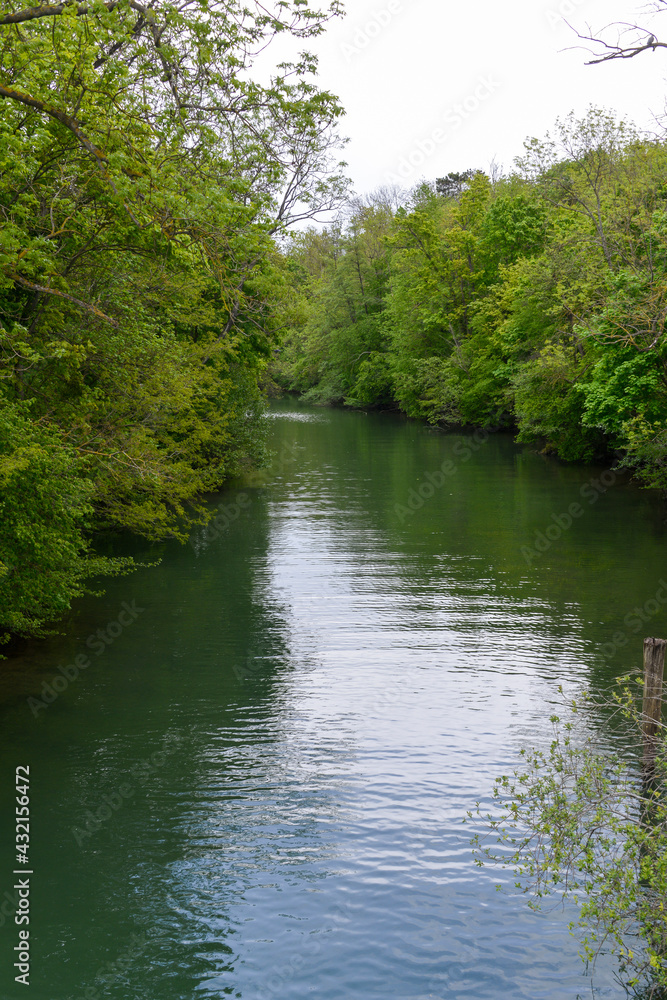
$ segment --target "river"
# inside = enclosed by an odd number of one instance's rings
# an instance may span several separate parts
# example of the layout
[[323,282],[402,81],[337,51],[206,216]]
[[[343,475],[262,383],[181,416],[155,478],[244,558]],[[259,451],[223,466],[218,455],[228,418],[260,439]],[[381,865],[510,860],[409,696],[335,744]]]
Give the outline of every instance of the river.
[[[568,467],[514,444],[508,435],[448,435],[389,415],[323,410],[285,399],[271,406],[273,468],[212,498],[218,527],[195,530],[189,544],[141,545],[117,538],[113,551],[162,558],[161,564],[104,583],[105,595],[81,599],[60,635],[26,646],[2,667],[2,761],[0,870],[2,973],[0,997],[39,1000],[303,1000],[539,1000],[624,996],[603,958],[591,982],[567,928],[571,910],[534,914],[502,873],[475,867],[463,818],[476,801],[488,802],[494,778],[516,764],[520,746],[544,744],[559,689],[608,691],[614,677],[641,663],[642,636],[667,633],[663,603],[665,513],[661,500],[605,468]],[[30,768],[30,989],[13,982],[14,916],[13,783],[18,765]],[[616,738],[602,717],[590,721],[602,746]]]

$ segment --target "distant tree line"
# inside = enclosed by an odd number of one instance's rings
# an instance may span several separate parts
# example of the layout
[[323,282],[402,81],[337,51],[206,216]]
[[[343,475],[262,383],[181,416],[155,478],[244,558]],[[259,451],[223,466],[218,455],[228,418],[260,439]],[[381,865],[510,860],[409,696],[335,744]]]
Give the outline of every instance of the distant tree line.
[[291,288],[291,316],[271,375],[281,389],[303,393],[310,400],[362,407],[392,407],[444,427],[467,425],[515,429],[520,441],[533,443],[565,460],[591,461],[611,456],[633,468],[646,485],[667,489],[667,345],[664,334],[667,292],[667,144],[643,136],[605,111],[591,109],[583,121],[569,115],[543,140],[531,139],[511,175],[491,178],[479,170],[457,173],[417,187],[408,197],[387,189],[353,203],[345,221],[325,232],[312,228],[293,236],[287,257]]

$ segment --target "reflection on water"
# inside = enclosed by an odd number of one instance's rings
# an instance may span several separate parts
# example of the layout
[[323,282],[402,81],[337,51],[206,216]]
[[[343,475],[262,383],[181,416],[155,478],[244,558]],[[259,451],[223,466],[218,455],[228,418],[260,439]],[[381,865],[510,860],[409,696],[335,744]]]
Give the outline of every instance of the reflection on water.
[[315,411],[291,410],[283,407],[277,408],[276,404],[276,408],[268,413],[269,419],[277,419],[282,422],[293,421],[308,423],[330,423],[329,417],[322,411]]
[[[515,895],[495,892],[499,874],[474,867],[463,817],[476,800],[488,801],[494,777],[513,765],[519,745],[544,741],[558,686],[608,688],[612,677],[639,663],[643,633],[624,619],[656,594],[663,571],[664,513],[657,498],[619,481],[529,564],[522,550],[578,497],[592,470],[557,466],[499,436],[484,441],[438,434],[387,416],[313,410],[290,401],[273,407],[276,462],[261,485],[241,485],[216,499],[217,529],[195,531],[192,546],[165,545],[162,565],[110,583],[105,596],[82,601],[63,635],[29,647],[4,677],[3,775],[28,762],[33,782],[33,1000],[186,1000],[210,998],[354,1000],[573,999],[592,990],[567,929],[569,911],[534,915]],[[26,702],[132,599],[144,610],[45,710],[33,715]],[[13,832],[5,809],[1,851],[6,886],[11,889]],[[623,997],[603,960],[593,985],[597,997]],[[8,920],[0,928],[0,942],[7,957],[16,940]],[[661,606],[649,629],[659,635],[666,627]],[[600,717],[599,740],[616,739]],[[23,996],[5,975],[6,997]],[[619,632],[627,642],[603,650]],[[455,471],[435,476],[448,460]]]

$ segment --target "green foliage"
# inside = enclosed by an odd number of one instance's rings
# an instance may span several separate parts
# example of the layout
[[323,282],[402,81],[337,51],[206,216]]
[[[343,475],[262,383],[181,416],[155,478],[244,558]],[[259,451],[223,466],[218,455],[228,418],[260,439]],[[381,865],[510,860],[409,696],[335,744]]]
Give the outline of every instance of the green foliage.
[[514,427],[520,439],[568,461],[597,461],[612,451],[650,485],[667,488],[667,367],[663,327],[667,309],[667,143],[643,137],[605,111],[592,108],[582,121],[569,114],[545,140],[529,140],[515,174],[492,181],[481,172],[451,173],[432,184],[424,182],[401,201],[381,191],[365,205],[354,205],[347,227],[337,226],[328,234],[309,232],[286,259],[299,262],[308,276],[293,283],[302,312],[284,332],[282,352],[271,368],[277,382],[319,401],[371,406],[394,405],[410,416],[445,426],[460,424]]
[[[281,33],[304,39],[318,35],[340,10],[336,0],[323,12],[299,0],[286,0],[272,16],[259,4],[187,0],[177,8],[160,1],[148,8],[132,3],[24,7],[12,0],[0,12],[0,359],[4,438],[3,484],[7,518],[2,533],[15,590],[4,573],[0,617],[7,630],[27,633],[66,610],[85,576],[101,568],[85,554],[95,528],[128,529],[149,538],[186,537],[189,526],[203,515],[196,498],[263,458],[261,379],[289,305],[287,269],[274,237],[291,223],[337,203],[346,186],[331,157],[340,144],[334,127],[342,111],[336,99],[314,85],[315,60],[305,52],[294,64],[281,64],[263,85],[253,80],[254,55]],[[20,526],[21,503],[28,481],[35,485],[34,534]],[[60,517],[49,522],[46,497],[53,497]],[[22,437],[32,450],[19,450]]]
[[584,396],[581,383],[587,367],[587,361],[575,349],[563,342],[550,342],[541,351],[518,368],[512,382],[516,413],[520,428],[519,441],[547,441],[550,447],[566,460],[592,460],[605,450],[602,435],[583,424]]
[[351,392],[351,398],[357,405],[364,406],[382,405],[389,406],[393,400],[394,382],[389,357],[386,352],[370,351],[359,366],[357,377]]
[[279,363],[273,366],[272,374],[279,385],[306,393],[309,398],[322,402],[341,402],[347,399],[355,406],[359,401],[380,402],[387,386],[383,377],[377,387],[379,395],[367,400],[373,385],[367,361],[386,348],[384,313],[388,276],[385,240],[392,221],[392,212],[382,197],[354,205],[347,235],[336,229],[329,233],[320,233],[312,230],[293,238],[290,256],[295,294],[301,303],[300,324],[286,330]]
[[29,635],[43,634],[43,623],[58,618],[68,609],[70,601],[84,592],[83,582],[88,576],[122,572],[132,567],[132,560],[98,558],[90,553],[84,534],[92,514],[93,483],[84,476],[81,460],[73,449],[51,429],[30,419],[28,406],[0,402],[0,519],[3,529],[0,539],[0,638],[4,642],[10,634]]
[[403,411],[409,416],[426,418],[432,424],[455,425],[461,423],[461,416],[458,404],[458,389],[450,360],[436,357],[405,360],[394,368],[394,382],[396,397]]
[[667,430],[663,424],[651,424],[641,417],[635,417],[624,425],[627,447],[624,463],[635,469],[640,480],[650,487],[667,490]]
[[[667,987],[667,921],[664,908],[667,895],[667,739],[663,730],[658,742],[654,779],[647,783],[631,753],[600,751],[596,737],[582,738],[578,721],[600,708],[586,695],[570,704],[570,720],[563,723],[558,716],[552,716],[553,738],[548,748],[523,750],[521,768],[496,780],[494,788],[495,812],[484,812],[478,803],[476,813],[487,830],[472,839],[478,866],[490,864],[513,868],[516,878],[515,886],[530,897],[530,905],[539,910],[548,900],[568,899],[578,905],[580,917],[570,928],[583,936],[581,957],[592,964],[602,951],[611,951],[616,958],[624,985],[653,996]],[[622,678],[614,695],[614,704],[641,748],[641,713],[629,678]],[[498,846],[485,846],[490,839]]]
[[522,258],[529,257],[543,249],[546,238],[547,213],[545,206],[527,193],[520,190],[518,194],[507,193],[499,195],[490,205],[482,221],[482,236],[485,241],[488,255],[498,265],[509,265]]

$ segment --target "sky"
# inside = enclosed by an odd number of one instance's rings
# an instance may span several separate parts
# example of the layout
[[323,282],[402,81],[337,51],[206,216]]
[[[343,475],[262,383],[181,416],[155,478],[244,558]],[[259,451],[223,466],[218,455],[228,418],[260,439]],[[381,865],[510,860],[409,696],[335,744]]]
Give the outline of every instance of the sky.
[[410,188],[419,181],[470,168],[488,170],[492,161],[509,172],[527,137],[541,137],[572,110],[582,117],[591,104],[618,112],[625,119],[656,132],[655,115],[662,114],[667,90],[667,48],[633,59],[586,67],[587,53],[566,21],[583,34],[589,25],[594,32],[614,21],[639,21],[664,39],[667,35],[667,12],[653,17],[635,0],[477,0],[472,4],[442,0],[346,0],[347,17],[333,21],[324,35],[307,46],[319,57],[319,86],[338,94],[346,111],[340,130],[350,138],[343,155],[356,192],[362,195],[388,183]]

